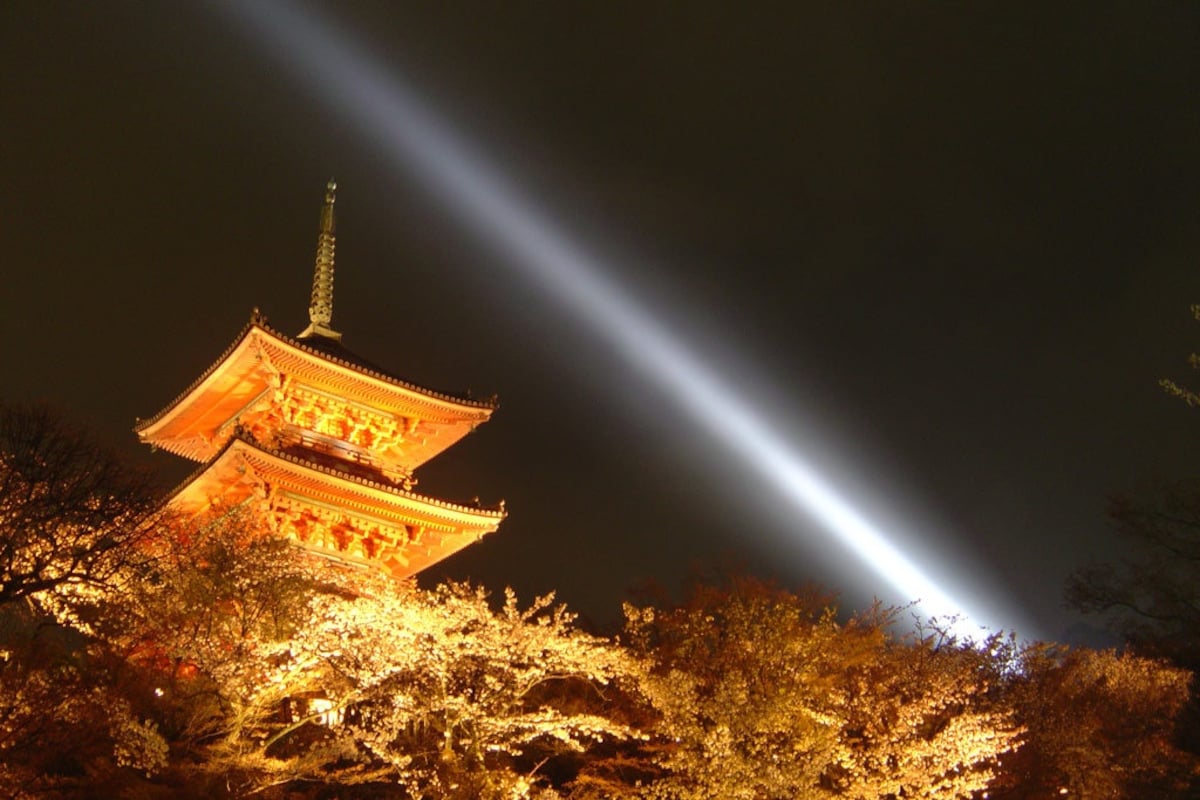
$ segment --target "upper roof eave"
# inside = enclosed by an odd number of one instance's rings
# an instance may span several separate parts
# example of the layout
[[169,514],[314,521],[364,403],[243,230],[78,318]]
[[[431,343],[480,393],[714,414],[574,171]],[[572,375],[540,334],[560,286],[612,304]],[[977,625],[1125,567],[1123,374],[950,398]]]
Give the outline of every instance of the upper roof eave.
[[210,377],[223,363],[227,361],[250,334],[252,330],[262,326],[254,317],[243,327],[234,340],[208,368],[163,408],[148,419],[138,419],[133,427],[134,432],[140,434],[161,420],[169,413],[178,406]]
[[230,358],[253,331],[258,330],[284,344],[316,358],[339,366],[380,382],[418,394],[430,399],[490,412],[498,408],[498,401],[494,398],[480,400],[432,390],[404,380],[382,371],[327,352],[307,344],[302,340],[288,336],[270,327],[256,312],[242,329],[234,340],[205,371],[167,405],[149,419],[135,421],[134,432],[140,434],[155,425],[181,404]]

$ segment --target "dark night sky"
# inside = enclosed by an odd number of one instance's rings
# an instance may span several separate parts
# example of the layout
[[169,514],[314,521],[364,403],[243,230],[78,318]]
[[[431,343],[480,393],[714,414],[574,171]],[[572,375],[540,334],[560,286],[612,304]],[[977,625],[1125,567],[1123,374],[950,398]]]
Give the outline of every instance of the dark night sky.
[[[1162,394],[1158,377],[1190,378],[1184,361],[1200,335],[1187,306],[1200,300],[1200,4],[971,4],[970,11],[943,4],[651,4],[337,3],[336,20],[476,143],[480,151],[637,290],[646,305],[775,412],[782,425],[853,497],[870,496],[883,517],[901,519],[966,582],[997,586],[1017,608],[1011,624],[1060,638],[1078,621],[1059,607],[1066,574],[1113,547],[1102,513],[1107,493],[1193,473],[1200,416]],[[861,606],[872,594],[901,601],[803,516],[770,512],[779,501],[728,460],[583,325],[534,290],[363,137],[211,5],[161,3],[9,2],[0,13],[0,192],[2,391],[5,399],[48,398],[143,460],[129,426],[160,409],[219,355],[258,305],[286,333],[304,327],[322,184],[333,174],[340,183],[335,323],[350,348],[419,384],[500,396],[502,408],[487,427],[419,472],[422,490],[453,499],[506,497],[511,516],[499,532],[434,571],[561,597],[597,620],[614,618],[629,586],[649,577],[674,586],[694,562],[740,561],[786,582],[815,578],[842,590],[844,606]],[[173,480],[189,468],[162,453],[153,458]]]

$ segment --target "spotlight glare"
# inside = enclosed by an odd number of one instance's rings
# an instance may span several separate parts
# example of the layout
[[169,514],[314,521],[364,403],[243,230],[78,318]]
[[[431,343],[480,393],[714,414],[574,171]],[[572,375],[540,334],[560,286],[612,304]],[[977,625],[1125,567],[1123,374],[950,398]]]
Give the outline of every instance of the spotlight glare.
[[915,600],[924,613],[945,620],[956,616],[955,632],[972,638],[983,624],[996,624],[997,619],[952,597],[828,482],[755,408],[694,351],[644,309],[632,295],[606,277],[611,272],[509,185],[459,135],[437,117],[397,75],[371,60],[363,49],[306,10],[287,2],[232,2],[222,7],[257,34],[256,43],[266,46],[308,86],[317,90],[322,100],[352,122],[398,170],[413,177],[459,219],[507,257],[507,263],[587,325],[592,334],[609,343],[649,384],[660,390],[728,455],[776,490],[787,507],[805,511],[906,600]]

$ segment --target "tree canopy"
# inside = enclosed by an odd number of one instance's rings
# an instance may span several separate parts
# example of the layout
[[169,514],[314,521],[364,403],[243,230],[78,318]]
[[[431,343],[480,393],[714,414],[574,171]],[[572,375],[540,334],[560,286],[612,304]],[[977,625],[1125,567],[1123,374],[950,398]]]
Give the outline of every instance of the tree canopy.
[[0,418],[0,531],[6,592],[0,594],[0,777],[15,797],[310,797],[636,800],[961,797],[1184,797],[1196,775],[1195,759],[1175,745],[1176,726],[1189,697],[1190,672],[1141,655],[1018,643],[1012,636],[965,643],[935,628],[909,625],[904,610],[879,607],[845,617],[817,590],[788,591],[745,576],[696,584],[684,602],[628,606],[620,636],[595,636],[549,595],[524,604],[510,591],[494,598],[477,586],[449,583],[428,589],[321,560],[262,532],[251,517],[231,508],[186,521],[162,512],[145,478],[42,409],[5,409]]

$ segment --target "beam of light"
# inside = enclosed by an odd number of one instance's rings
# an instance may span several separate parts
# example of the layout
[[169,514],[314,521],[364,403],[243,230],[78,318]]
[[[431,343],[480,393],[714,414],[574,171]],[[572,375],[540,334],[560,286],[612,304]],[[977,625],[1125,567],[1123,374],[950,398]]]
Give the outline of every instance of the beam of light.
[[327,22],[288,2],[234,0],[223,6],[303,82],[375,144],[394,167],[413,178],[488,243],[505,254],[509,262],[616,350],[643,379],[654,386],[730,457],[775,490],[785,505],[810,515],[903,598],[916,601],[924,613],[945,621],[955,617],[954,630],[966,636],[976,635],[980,625],[996,625],[1002,611],[994,601],[969,604],[950,594],[826,479],[734,386],[674,333],[659,322],[625,290],[607,277],[610,271],[510,185],[394,74]]

